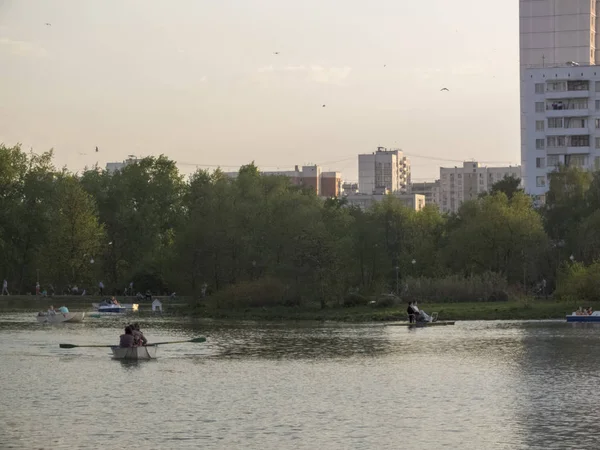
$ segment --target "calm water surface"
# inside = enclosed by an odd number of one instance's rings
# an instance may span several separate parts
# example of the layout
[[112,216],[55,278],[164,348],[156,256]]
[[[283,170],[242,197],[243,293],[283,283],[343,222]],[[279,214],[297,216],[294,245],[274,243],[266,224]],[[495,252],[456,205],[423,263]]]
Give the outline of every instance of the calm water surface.
[[119,448],[158,449],[212,448],[307,449],[529,449],[599,449],[600,393],[598,389],[600,326],[545,322],[459,322],[456,326],[414,330],[383,325],[263,324],[249,323],[187,322],[156,318],[143,319],[143,330],[151,341],[186,339],[205,334],[207,343],[160,346],[157,361],[126,363],[110,359],[107,348],[59,349],[58,343],[115,344],[125,319],[90,319],[81,324],[39,325],[31,314],[2,314],[0,320],[0,448],[38,449]]

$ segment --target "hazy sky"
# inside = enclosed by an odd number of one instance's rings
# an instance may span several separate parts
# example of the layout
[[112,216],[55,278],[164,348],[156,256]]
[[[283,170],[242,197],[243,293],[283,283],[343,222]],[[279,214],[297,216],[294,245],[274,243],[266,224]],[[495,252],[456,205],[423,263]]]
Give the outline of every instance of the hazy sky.
[[[78,171],[86,165],[124,160],[127,155],[166,155],[177,161],[201,166],[220,165],[228,171],[253,160],[267,171],[309,163],[323,164],[324,169],[341,171],[345,179],[357,180],[357,154],[374,151],[377,146],[400,147],[410,155],[415,179],[432,179],[439,176],[439,165],[452,166],[459,162],[424,159],[416,155],[453,160],[475,160],[519,164],[518,1],[463,0],[334,0],[0,0],[0,142],[10,145],[19,142],[40,152],[54,147],[56,163]],[[195,166],[180,166],[187,173]]]

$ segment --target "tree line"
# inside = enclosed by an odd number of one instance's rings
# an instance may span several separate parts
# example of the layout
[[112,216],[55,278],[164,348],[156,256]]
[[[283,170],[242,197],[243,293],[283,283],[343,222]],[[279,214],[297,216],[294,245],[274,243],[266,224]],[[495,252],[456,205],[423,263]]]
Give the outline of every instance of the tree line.
[[342,303],[352,294],[366,295],[397,291],[443,279],[469,283],[475,278],[501,280],[505,285],[532,290],[544,279],[549,291],[573,278],[574,265],[584,271],[593,266],[600,252],[600,178],[595,174],[562,167],[552,176],[545,206],[537,209],[530,198],[518,188],[519,180],[505,179],[495,185],[490,193],[463,204],[457,214],[443,216],[433,204],[418,212],[405,207],[392,195],[366,211],[346,204],[344,199],[320,199],[313,191],[292,185],[286,177],[262,176],[253,164],[242,167],[234,180],[220,171],[199,170],[187,179],[178,170],[175,162],[164,156],[144,158],[113,173],[94,167],[77,174],[53,166],[52,151],[39,155],[4,145],[0,147],[0,277],[8,280],[12,293],[32,292],[37,281],[47,290],[50,285],[56,294],[65,292],[76,286],[94,291],[101,280],[109,291],[121,292],[133,281],[136,290],[201,296],[202,292],[244,294],[244,286],[256,295],[274,295],[291,305],[309,299],[322,305]]

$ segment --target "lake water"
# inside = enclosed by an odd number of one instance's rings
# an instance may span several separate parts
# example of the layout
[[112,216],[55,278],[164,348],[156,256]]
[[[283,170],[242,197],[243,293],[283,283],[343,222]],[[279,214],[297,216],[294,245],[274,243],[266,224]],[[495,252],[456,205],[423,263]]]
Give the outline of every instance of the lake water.
[[202,334],[207,336],[207,343],[159,346],[159,360],[133,363],[112,360],[104,348],[59,349],[58,343],[115,344],[125,319],[91,319],[81,324],[39,325],[31,314],[2,314],[0,320],[0,448],[37,449],[177,449],[196,448],[243,449],[529,449],[597,449],[600,429],[599,348],[600,326],[554,322],[458,322],[455,326],[420,329],[375,325],[274,324],[199,322],[182,323],[173,319],[143,318],[143,330],[150,341],[187,339]]

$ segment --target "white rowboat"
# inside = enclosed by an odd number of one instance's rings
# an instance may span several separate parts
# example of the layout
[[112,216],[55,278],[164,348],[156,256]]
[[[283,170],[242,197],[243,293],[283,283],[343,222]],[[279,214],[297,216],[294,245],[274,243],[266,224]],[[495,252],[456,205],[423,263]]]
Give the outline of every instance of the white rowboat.
[[149,346],[129,347],[125,347],[113,346],[111,348],[113,355],[113,359],[126,360],[148,360],[156,358],[157,346]]
[[38,322],[43,323],[76,323],[84,321],[85,312],[72,312],[66,313],[56,312],[55,314],[41,313],[37,316]]

